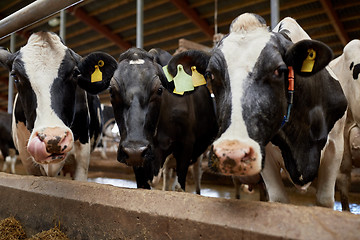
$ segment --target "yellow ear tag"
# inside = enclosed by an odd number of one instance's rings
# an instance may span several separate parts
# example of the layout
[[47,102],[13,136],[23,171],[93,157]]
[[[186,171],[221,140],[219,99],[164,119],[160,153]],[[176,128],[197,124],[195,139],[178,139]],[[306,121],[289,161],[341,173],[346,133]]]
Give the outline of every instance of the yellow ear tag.
[[197,73],[196,66],[192,66],[191,68],[192,72],[192,76],[193,86],[195,87],[200,86],[206,84],[206,82],[204,76],[198,72]]
[[181,92],[190,91],[194,90],[193,82],[192,81],[192,77],[186,73],[181,64],[180,63],[177,67],[177,75],[173,78],[176,90],[178,91],[176,92]]
[[168,81],[169,82],[173,81],[173,77],[171,75],[168,71],[168,65],[167,65],[163,67],[163,70],[166,77]]
[[102,81],[102,73],[99,68],[99,67],[103,67],[104,66],[104,62],[103,60],[99,60],[98,63],[98,65],[95,65],[95,70],[91,76],[91,81],[92,83]]
[[308,49],[308,55],[306,59],[304,60],[301,70],[301,72],[312,72],[314,66],[316,55],[316,54],[315,50],[311,49]]
[[92,83],[102,81],[102,72],[100,70],[98,65],[95,65],[95,70],[92,74],[91,77],[91,81]]
[[177,92],[176,87],[173,91],[173,93],[180,95],[183,95],[185,93],[183,92]]

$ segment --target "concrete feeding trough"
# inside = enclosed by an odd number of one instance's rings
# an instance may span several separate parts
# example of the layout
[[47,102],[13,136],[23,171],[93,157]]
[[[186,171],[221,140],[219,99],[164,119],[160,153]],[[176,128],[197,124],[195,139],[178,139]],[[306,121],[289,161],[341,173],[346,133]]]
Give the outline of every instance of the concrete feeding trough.
[[306,207],[283,204],[203,197],[188,193],[166,192],[156,190],[128,189],[94,183],[73,181],[65,179],[15,175],[0,173],[0,186],[1,196],[0,219],[12,216],[19,220],[30,235],[35,233],[42,229],[48,229],[60,223],[61,230],[71,239],[210,239],[355,239],[359,239],[360,217],[352,214],[319,207]]

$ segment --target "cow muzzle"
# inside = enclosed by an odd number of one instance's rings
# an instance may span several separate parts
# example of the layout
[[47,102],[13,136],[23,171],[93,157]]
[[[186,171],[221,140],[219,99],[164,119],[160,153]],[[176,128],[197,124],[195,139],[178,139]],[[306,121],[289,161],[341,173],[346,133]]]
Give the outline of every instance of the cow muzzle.
[[213,145],[209,161],[210,168],[214,171],[219,172],[224,175],[243,176],[249,176],[257,174],[261,171],[261,152],[254,147],[236,140],[224,140]]
[[32,155],[36,162],[40,164],[44,164],[57,163],[63,161],[67,154],[73,147],[73,136],[71,130],[58,127],[50,127],[39,131],[35,132],[30,140],[27,148],[28,152]]
[[144,161],[148,158],[149,154],[151,151],[151,149],[149,145],[145,146],[119,146],[118,153],[118,161],[122,163],[124,163],[129,166],[137,167],[141,167],[144,165]]

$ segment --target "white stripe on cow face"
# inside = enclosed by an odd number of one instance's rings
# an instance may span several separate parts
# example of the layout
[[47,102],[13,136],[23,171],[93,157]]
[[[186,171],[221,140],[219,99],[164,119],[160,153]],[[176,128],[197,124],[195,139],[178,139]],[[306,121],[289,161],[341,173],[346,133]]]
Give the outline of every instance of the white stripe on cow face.
[[244,118],[244,112],[242,100],[246,90],[254,81],[249,74],[253,71],[262,51],[270,40],[271,36],[265,25],[260,22],[254,15],[249,14],[240,16],[237,20],[234,20],[231,28],[232,32],[223,40],[219,48],[223,55],[227,66],[228,79],[224,81],[229,81],[231,97],[231,104],[230,122],[228,127],[214,143],[214,153],[218,158],[221,171],[226,174],[245,175],[252,175],[257,174],[261,171],[262,165],[262,151],[259,143],[249,137],[249,133]]
[[[222,51],[227,64],[230,84],[232,96],[231,101],[231,123],[227,129],[214,144],[223,140],[224,139],[248,139],[249,137],[243,117],[243,112],[241,99],[244,91],[243,87],[247,78],[249,74],[253,69],[261,52],[270,38],[270,33],[265,28],[259,28],[251,34],[245,34],[238,32],[231,33],[228,37],[223,40],[223,43],[220,49]],[[258,149],[260,149],[259,145],[256,143]]]
[[56,114],[51,106],[51,94],[50,90],[55,78],[58,76],[58,72],[65,55],[67,48],[61,41],[57,35],[45,32],[41,32],[32,34],[27,43],[20,51],[25,70],[37,99],[36,118],[33,131],[30,140],[36,131],[44,128],[45,127],[60,127],[68,129],[62,121]]

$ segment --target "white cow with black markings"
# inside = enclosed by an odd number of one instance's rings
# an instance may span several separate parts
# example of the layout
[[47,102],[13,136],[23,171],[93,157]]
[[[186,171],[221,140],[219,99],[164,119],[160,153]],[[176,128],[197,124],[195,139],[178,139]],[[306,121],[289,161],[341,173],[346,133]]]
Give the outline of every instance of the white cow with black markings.
[[360,71],[360,40],[355,39],[348,43],[344,48],[342,55],[330,62],[329,66],[338,77],[348,101],[348,107],[344,132],[344,154],[336,184],[340,193],[342,209],[349,211],[349,204],[348,195],[351,182],[351,171],[353,166],[360,167],[360,109],[359,105],[360,99],[360,81],[359,77]]

